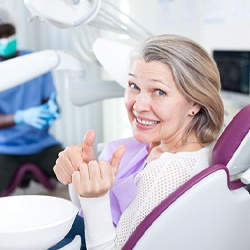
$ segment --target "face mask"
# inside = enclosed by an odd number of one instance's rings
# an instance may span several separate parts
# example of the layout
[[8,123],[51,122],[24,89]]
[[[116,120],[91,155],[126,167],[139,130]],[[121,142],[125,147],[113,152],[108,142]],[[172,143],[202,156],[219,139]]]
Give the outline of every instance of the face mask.
[[0,56],[5,57],[9,57],[15,54],[16,52],[17,44],[16,35],[13,35],[7,38],[1,38],[0,41]]

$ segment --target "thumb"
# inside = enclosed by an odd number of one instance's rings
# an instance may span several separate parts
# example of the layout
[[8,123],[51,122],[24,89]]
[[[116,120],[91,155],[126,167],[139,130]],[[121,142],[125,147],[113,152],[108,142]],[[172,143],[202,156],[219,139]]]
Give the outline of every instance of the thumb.
[[92,147],[95,139],[96,135],[94,130],[88,130],[83,139],[83,147]]
[[112,158],[110,164],[115,175],[117,174],[120,163],[124,154],[126,150],[126,149],[125,145],[120,145],[115,151],[112,156]]

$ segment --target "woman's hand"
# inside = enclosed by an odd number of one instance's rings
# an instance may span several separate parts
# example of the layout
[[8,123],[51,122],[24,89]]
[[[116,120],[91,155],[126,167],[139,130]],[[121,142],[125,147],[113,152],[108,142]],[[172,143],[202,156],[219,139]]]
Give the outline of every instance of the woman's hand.
[[110,164],[106,161],[102,161],[98,162],[94,160],[89,162],[90,163],[85,163],[81,164],[79,171],[75,171],[72,176],[72,181],[75,191],[82,197],[90,198],[104,196],[112,186],[115,180],[115,176],[118,170],[119,165],[122,158],[125,152],[125,146],[121,145],[116,150],[113,155]]
[[93,160],[95,160],[95,155],[93,147],[93,145],[95,138],[95,133],[93,130],[89,130],[84,137],[82,145],[75,145],[66,147],[64,151],[60,152],[56,161],[56,164],[53,169],[56,175],[58,180],[62,183],[66,185],[72,183],[72,175],[75,171],[79,171],[80,167],[80,166],[83,162],[88,163]]

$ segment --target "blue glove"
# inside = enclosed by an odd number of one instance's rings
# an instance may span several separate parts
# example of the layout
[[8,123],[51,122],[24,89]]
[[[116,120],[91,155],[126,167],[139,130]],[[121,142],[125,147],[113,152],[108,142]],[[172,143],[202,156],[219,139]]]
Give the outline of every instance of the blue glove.
[[56,92],[52,92],[49,99],[47,103],[47,108],[51,115],[50,119],[48,121],[49,126],[51,126],[53,124],[54,120],[60,117],[59,110],[59,108],[57,104],[56,97]]
[[25,110],[19,110],[15,113],[14,118],[15,123],[18,124],[26,124],[34,127],[39,129],[43,129],[44,127],[48,126],[48,122],[51,118],[51,114],[48,109],[47,107],[48,106],[44,104],[37,107],[33,107]]

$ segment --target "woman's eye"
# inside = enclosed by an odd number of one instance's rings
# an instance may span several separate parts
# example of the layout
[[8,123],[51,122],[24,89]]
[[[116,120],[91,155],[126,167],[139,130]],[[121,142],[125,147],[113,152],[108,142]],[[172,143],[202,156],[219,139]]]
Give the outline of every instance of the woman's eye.
[[133,89],[138,90],[139,89],[137,85],[133,83],[129,83],[130,88]]
[[159,89],[155,91],[158,96],[162,96],[166,95],[166,92]]

